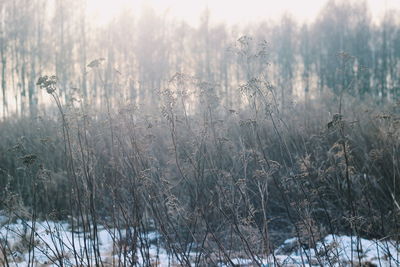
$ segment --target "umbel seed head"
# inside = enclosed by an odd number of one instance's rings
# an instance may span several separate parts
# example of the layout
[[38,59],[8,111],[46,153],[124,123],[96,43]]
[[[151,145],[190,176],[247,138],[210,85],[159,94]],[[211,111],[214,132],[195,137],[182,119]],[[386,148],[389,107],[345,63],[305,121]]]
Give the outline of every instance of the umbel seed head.
[[45,89],[46,89],[47,93],[51,94],[56,90],[57,78],[55,75],[49,76],[45,75],[40,77],[39,78],[36,84],[40,86],[40,88]]

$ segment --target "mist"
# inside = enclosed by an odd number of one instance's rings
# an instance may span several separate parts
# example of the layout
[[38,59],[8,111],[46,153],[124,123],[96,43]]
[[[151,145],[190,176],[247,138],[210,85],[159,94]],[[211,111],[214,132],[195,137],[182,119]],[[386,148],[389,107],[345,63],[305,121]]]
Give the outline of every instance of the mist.
[[148,2],[57,0],[1,0],[0,8],[0,265],[9,266],[284,266],[399,266],[400,170],[400,10],[393,1],[302,1],[304,12],[297,2],[286,1],[269,7],[256,1],[241,3]]

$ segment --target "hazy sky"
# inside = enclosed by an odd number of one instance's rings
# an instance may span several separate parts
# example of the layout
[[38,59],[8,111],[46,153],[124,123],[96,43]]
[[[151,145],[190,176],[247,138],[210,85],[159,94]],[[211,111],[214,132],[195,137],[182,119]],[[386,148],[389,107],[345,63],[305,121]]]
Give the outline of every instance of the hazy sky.
[[[172,16],[183,19],[190,23],[195,25],[198,21],[201,13],[207,5],[211,11],[212,19],[217,22],[224,21],[228,23],[257,21],[257,19],[274,18],[278,17],[283,13],[287,11],[300,20],[312,20],[328,0],[88,0],[88,11],[91,15],[95,16],[98,23],[104,23],[108,21],[120,11],[125,8],[131,8],[139,13],[142,6],[147,5],[151,6],[159,13],[167,12]],[[375,19],[379,18],[383,13],[386,8],[400,8],[400,0],[366,0],[369,4],[372,14]]]

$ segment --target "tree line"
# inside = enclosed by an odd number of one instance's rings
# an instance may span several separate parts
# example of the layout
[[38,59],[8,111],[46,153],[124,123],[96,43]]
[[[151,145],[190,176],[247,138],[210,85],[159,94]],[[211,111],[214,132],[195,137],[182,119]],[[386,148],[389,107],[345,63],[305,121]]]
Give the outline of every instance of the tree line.
[[56,74],[62,100],[67,102],[77,98],[83,99],[92,105],[101,105],[106,99],[127,99],[139,105],[160,100],[159,90],[170,87],[171,78],[176,73],[184,73],[212,84],[221,102],[228,108],[242,100],[237,88],[250,78],[262,76],[273,84],[282,105],[289,103],[292,97],[313,98],[330,91],[338,95],[344,92],[361,98],[371,97],[379,101],[391,101],[398,98],[400,82],[399,70],[400,52],[400,33],[398,10],[387,10],[379,22],[373,21],[366,1],[329,1],[312,23],[300,23],[288,14],[275,21],[269,19],[248,25],[229,25],[222,23],[213,23],[212,12],[204,9],[198,27],[160,14],[150,7],[143,7],[141,11],[125,9],[109,23],[100,26],[91,23],[84,0],[60,0],[53,2],[45,0],[2,0],[0,4],[0,53],[2,118],[10,115],[23,116],[35,116],[49,102],[36,84],[38,77],[47,74]]

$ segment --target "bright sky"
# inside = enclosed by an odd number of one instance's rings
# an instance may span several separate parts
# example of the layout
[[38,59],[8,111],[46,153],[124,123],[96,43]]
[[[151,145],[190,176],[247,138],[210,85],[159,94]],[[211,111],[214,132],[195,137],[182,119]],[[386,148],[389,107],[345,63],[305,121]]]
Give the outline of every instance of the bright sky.
[[[159,14],[166,12],[171,16],[185,20],[192,25],[196,25],[203,10],[208,6],[211,12],[211,17],[214,21],[219,22],[224,21],[228,23],[245,22],[251,22],[260,19],[270,18],[274,19],[286,12],[290,13],[300,20],[311,21],[317,15],[319,10],[325,5],[328,0],[88,0],[88,12],[95,17],[97,23],[106,23],[123,9],[128,8],[132,8],[138,14],[144,5],[152,6]],[[385,8],[396,8],[400,9],[400,0],[366,0],[369,4],[373,17],[377,20],[384,12]]]

